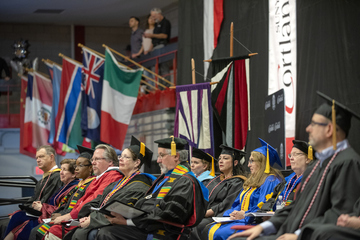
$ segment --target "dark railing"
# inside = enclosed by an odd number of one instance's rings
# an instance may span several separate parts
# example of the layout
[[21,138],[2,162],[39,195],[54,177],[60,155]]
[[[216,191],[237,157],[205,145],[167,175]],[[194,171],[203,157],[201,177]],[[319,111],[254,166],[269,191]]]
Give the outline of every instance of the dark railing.
[[[171,75],[173,76],[173,81],[174,85],[176,85],[177,73],[177,43],[172,43],[162,48],[154,50],[146,55],[142,55],[141,57],[134,59],[136,62],[147,68],[155,67],[155,73],[159,75],[159,64],[169,61],[172,61],[172,67],[173,73],[169,73],[161,76],[165,78]],[[134,65],[130,63],[126,65],[130,66],[128,67],[134,67]],[[156,75],[154,80],[158,81],[158,76],[157,78]]]
[[[33,192],[34,189],[37,183],[37,179],[31,176],[0,176],[0,187],[17,187],[22,188],[23,192],[23,196],[24,195],[33,195],[28,192]],[[25,203],[31,197],[29,196],[25,196],[27,197],[13,198],[0,198],[0,206],[4,205],[8,205],[21,203]],[[20,180],[29,179],[32,181],[13,181],[17,179]],[[32,191],[24,191],[26,189],[31,189]],[[24,194],[24,192],[26,192],[26,194]]]

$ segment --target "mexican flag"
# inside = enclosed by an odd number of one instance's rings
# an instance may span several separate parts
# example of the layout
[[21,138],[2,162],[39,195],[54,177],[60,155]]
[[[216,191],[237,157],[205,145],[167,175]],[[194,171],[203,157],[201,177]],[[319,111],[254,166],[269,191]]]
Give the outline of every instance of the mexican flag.
[[119,65],[110,50],[106,47],[105,60],[105,65],[103,87],[101,109],[100,141],[110,144],[116,148],[122,149],[127,130],[137,99],[143,69],[129,70]]

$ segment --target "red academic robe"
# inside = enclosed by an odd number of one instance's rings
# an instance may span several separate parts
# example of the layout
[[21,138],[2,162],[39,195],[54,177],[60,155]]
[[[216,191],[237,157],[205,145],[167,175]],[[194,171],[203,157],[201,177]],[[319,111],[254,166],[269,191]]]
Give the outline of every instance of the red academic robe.
[[[99,179],[94,179],[86,190],[84,196],[80,199],[78,201],[70,213],[72,219],[76,219],[78,218],[78,214],[80,210],[83,206],[84,205],[97,197],[97,196],[102,194],[104,189],[109,185],[114,182],[120,180],[123,176],[120,171],[119,171],[115,169],[111,169],[113,170],[109,170],[102,175]],[[60,225],[53,225],[49,230],[49,232],[61,238],[62,238],[62,226]],[[65,234],[70,230],[73,228],[66,228],[65,230]]]

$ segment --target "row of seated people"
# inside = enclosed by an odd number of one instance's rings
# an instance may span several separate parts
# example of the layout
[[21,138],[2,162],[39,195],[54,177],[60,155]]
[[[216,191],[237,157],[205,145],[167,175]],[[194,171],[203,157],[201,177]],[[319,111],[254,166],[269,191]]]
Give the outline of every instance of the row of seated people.
[[[27,215],[22,210],[13,215],[7,230],[8,239],[28,239],[31,230],[30,239],[41,239],[45,236],[50,239],[61,239],[65,233],[65,239],[95,239],[98,229],[110,225],[117,224],[117,218],[111,218],[96,211],[90,212],[90,207],[102,207],[108,202],[115,199],[128,204],[135,205],[137,200],[141,198],[150,187],[154,179],[151,175],[138,172],[142,163],[151,160],[152,152],[146,148],[145,154],[146,158],[141,156],[139,147],[140,143],[135,143],[123,151],[121,159],[129,159],[130,161],[119,161],[119,169],[123,175],[120,180],[112,183],[104,189],[102,194],[93,199],[94,185],[90,184],[93,179],[92,168],[96,169],[96,175],[102,175],[100,166],[93,166],[90,159],[96,162],[100,160],[96,158],[96,151],[92,157],[92,149],[80,148],[81,153],[77,161],[66,159],[61,162],[60,178],[64,185],[45,204],[35,200],[31,206],[42,213],[38,219]],[[225,210],[232,215],[245,210],[257,211],[263,202],[267,200],[275,185],[282,181],[281,173],[271,167],[266,171],[266,156],[268,151],[271,166],[276,162],[280,164],[278,155],[274,149],[261,139],[263,146],[253,151],[250,158],[249,163],[251,174],[247,180],[243,168],[245,152],[222,145],[223,150],[219,159],[219,169],[223,173],[219,176],[211,179],[207,178],[203,181],[209,191],[210,200],[205,216],[198,227],[191,232],[191,239],[198,239],[198,235],[207,224],[212,222],[211,217],[221,215]],[[193,148],[192,169],[198,176],[205,174],[200,172],[194,166],[197,161],[215,161],[212,157],[198,149]],[[74,227],[63,228],[59,223],[70,218],[80,218],[80,228]],[[53,223],[42,223],[44,219],[52,217]],[[301,144],[307,144],[299,141],[296,146],[304,148]],[[237,204],[240,197],[245,204]],[[109,166],[106,171],[117,168]],[[81,199],[80,205],[77,205],[77,199]],[[292,191],[294,187],[286,189]],[[83,180],[78,182],[77,177]],[[233,211],[235,208],[242,211]],[[162,158],[162,154],[158,155]],[[232,205],[231,209],[227,210]]]
[[[306,142],[294,140],[292,150],[290,156],[291,167],[294,172],[287,177],[284,182],[282,174],[276,169],[271,166],[277,163],[281,165],[279,157],[275,149],[260,139],[262,146],[252,151],[248,163],[250,170],[250,175],[246,178],[243,170],[241,170],[243,162],[238,159],[242,159],[245,153],[239,150],[223,146],[223,150],[219,158],[219,169],[223,173],[219,176],[211,179],[210,170],[213,159],[206,154],[197,149],[193,152],[192,165],[192,169],[203,181],[209,192],[209,203],[207,212],[205,217],[192,233],[192,239],[226,239],[235,231],[230,228],[236,225],[246,225],[255,223],[255,217],[244,217],[245,213],[263,211],[270,211],[275,210],[275,202],[280,195],[284,205],[288,205],[292,202],[296,188],[301,181],[303,172],[305,171],[306,167],[313,159],[313,154]],[[211,217],[224,217],[229,217],[234,221],[222,223],[215,223]],[[266,160],[269,155],[269,162]]]
[[[75,171],[71,171],[70,163],[62,162],[61,170],[56,166],[54,149],[48,146],[43,146],[38,149],[36,155],[38,165],[44,172],[43,178],[36,187],[35,194],[29,202],[22,207],[27,213],[31,209],[32,214],[37,214],[36,210],[40,212],[41,217],[28,216],[22,210],[12,214],[6,233],[5,239],[87,239],[92,236],[97,239],[144,239],[151,238],[176,239],[180,236],[188,236],[190,226],[196,225],[204,216],[207,204],[208,191],[196,178],[187,162],[188,152],[185,148],[187,144],[185,140],[172,137],[156,141],[158,145],[158,162],[163,174],[157,180],[152,175],[140,173],[139,169],[143,163],[152,159],[152,152],[142,143],[133,138],[131,145],[123,151],[119,160],[113,147],[101,144],[94,149],[84,149],[91,152],[85,160],[82,152],[76,163]],[[120,215],[113,212],[109,216],[90,211],[90,207],[101,207],[115,199],[128,205],[137,207],[143,210],[148,214],[130,219],[125,219]],[[81,227],[64,227],[63,222],[72,219],[79,219]],[[49,223],[44,224],[42,220],[51,215],[54,219]],[[75,182],[72,189],[68,188],[70,179]],[[58,190],[55,185],[61,186],[61,181],[66,184]],[[75,177],[83,179],[78,183]],[[56,202],[48,200],[56,197]],[[92,177],[91,168],[96,178]],[[50,204],[57,206],[50,209]],[[80,173],[88,170],[86,175]],[[83,193],[81,198],[79,192]],[[88,184],[85,189],[85,182]],[[122,226],[126,230],[121,230]]]
[[309,142],[315,151],[316,160],[309,164],[303,174],[301,182],[297,188],[295,200],[287,206],[276,211],[270,219],[244,231],[245,226],[233,226],[234,232],[228,239],[277,239],[281,240],[294,239],[360,239],[360,225],[359,216],[360,192],[356,191],[360,186],[360,156],[350,145],[347,138],[350,132],[352,116],[360,120],[360,116],[346,106],[323,94],[317,93],[327,101],[316,109],[306,130],[309,135]]
[[[244,163],[242,159],[244,152],[224,146],[219,159],[219,168],[222,174],[217,177],[207,176],[206,172],[197,171],[196,166],[191,167],[198,177],[198,180],[191,171],[187,161],[186,141],[174,137],[155,141],[159,144],[158,153],[158,162],[163,174],[151,185],[152,179],[149,175],[138,173],[139,167],[151,151],[138,141],[123,151],[119,168],[115,167],[117,159],[113,149],[105,145],[98,145],[92,157],[92,166],[96,177],[89,186],[83,197],[78,200],[70,212],[54,219],[52,226],[43,224],[31,231],[30,239],[36,239],[36,232],[46,232],[45,239],[206,239],[220,239],[248,237],[252,239],[258,237],[260,233],[269,234],[277,232],[278,236],[263,239],[274,239],[278,237],[285,239],[311,239],[310,235],[315,235],[314,224],[334,224],[341,213],[350,213],[356,201],[360,196],[349,188],[346,180],[351,180],[356,187],[360,186],[359,181],[356,177],[360,171],[360,157],[348,144],[346,139],[349,129],[349,112],[338,108],[336,112],[336,128],[331,121],[332,107],[327,103],[317,109],[308,128],[310,143],[314,146],[318,160],[311,162],[313,156],[306,142],[295,141],[290,158],[294,173],[287,178],[287,185],[281,190],[283,178],[279,172],[271,167],[276,162],[280,163],[276,150],[261,139],[262,146],[252,151],[249,161],[250,175],[245,174],[241,168]],[[123,203],[136,206],[148,213],[132,219],[126,219],[120,215],[112,212],[110,216],[90,211],[90,207],[100,207],[113,199],[121,198],[124,194]],[[254,224],[254,217],[245,217],[245,213],[267,209],[271,210],[280,192],[287,206],[277,211],[271,219],[249,230],[231,235],[237,225]],[[112,171],[119,174],[116,180],[109,180],[99,194],[87,194],[93,183],[100,180],[106,173]],[[148,179],[148,185],[136,198],[132,197],[135,193],[128,194],[133,178],[143,175],[139,182],[145,186]],[[16,213],[11,219],[7,231],[9,239],[13,239],[17,231],[25,228],[15,222]],[[35,196],[40,201],[42,193],[50,176],[56,173],[54,166],[39,184],[46,184],[35,191],[41,195]],[[71,219],[80,219],[80,227],[65,227],[58,223]],[[232,223],[213,223],[211,216],[230,216]],[[198,155],[198,160],[206,160],[206,154],[196,149],[193,153],[193,165]],[[336,149],[332,149],[332,135],[338,131]],[[39,205],[33,199],[32,207],[39,209]],[[105,149],[114,154],[114,158],[105,154]],[[295,191],[297,196],[295,201],[292,201]],[[37,159],[44,157],[37,153]],[[130,153],[135,153],[135,157],[131,158]],[[211,162],[213,167],[214,161],[212,157]],[[42,163],[38,160],[39,168]],[[267,231],[269,224],[271,231]],[[311,165],[305,170],[307,164]],[[98,151],[102,147],[103,152]]]

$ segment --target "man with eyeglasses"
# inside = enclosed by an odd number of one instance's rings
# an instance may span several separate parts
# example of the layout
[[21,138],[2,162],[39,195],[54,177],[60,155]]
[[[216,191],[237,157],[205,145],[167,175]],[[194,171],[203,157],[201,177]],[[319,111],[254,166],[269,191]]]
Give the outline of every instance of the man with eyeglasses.
[[[33,201],[41,201],[41,203],[47,202],[50,197],[62,186],[62,182],[60,180],[60,170],[56,164],[55,159],[56,153],[52,146],[44,145],[37,148],[36,155],[36,162],[38,167],[44,172],[41,180],[37,182],[34,192],[34,194],[27,202],[23,204],[27,207],[33,207]],[[1,226],[7,226],[9,221],[6,219],[0,223]],[[4,236],[5,236],[9,233],[7,231]]]
[[121,216],[116,215],[118,224],[101,228],[97,234],[96,239],[111,239],[132,240],[145,239],[183,239],[188,239],[190,232],[190,227],[195,226],[199,223],[205,214],[207,207],[208,191],[196,178],[194,174],[190,171],[190,167],[187,161],[188,157],[188,151],[184,149],[188,142],[179,138],[171,137],[155,141],[158,145],[158,156],[157,161],[161,169],[162,174],[154,183],[147,193],[144,198],[138,200],[134,207],[142,209],[147,214],[131,219],[125,219]]
[[[318,92],[321,97],[325,98],[328,102],[321,105],[315,112],[312,117],[311,122],[306,130],[309,134],[309,143],[316,151],[315,155],[318,160],[313,162],[305,171],[303,175],[301,184],[296,194],[296,200],[286,207],[276,212],[274,216],[268,221],[246,231],[232,235],[231,239],[242,239],[240,237],[249,237],[246,239],[315,239],[312,235],[317,229],[321,229],[321,224],[331,224],[336,225],[337,218],[343,213],[347,213],[351,212],[355,203],[360,196],[359,187],[360,189],[360,157],[349,144],[347,138],[350,128],[352,115],[360,120],[360,117],[347,107],[323,94]],[[265,236],[257,238],[262,232],[264,235],[277,234],[272,236]]]
[[[49,234],[44,238],[49,239],[62,239],[62,226],[58,225],[63,221],[67,221],[71,219],[77,219],[79,213],[81,209],[84,205],[103,193],[104,189],[109,185],[114,182],[119,181],[123,176],[118,167],[119,164],[116,152],[113,148],[109,146],[104,144],[96,145],[95,151],[91,149],[85,148],[81,146],[78,146],[79,150],[82,149],[82,151],[88,149],[88,151],[93,152],[92,159],[93,170],[96,177],[90,184],[87,189],[83,197],[79,199],[74,207],[71,212],[62,216],[58,217],[54,220],[54,224],[49,230]],[[65,228],[64,234],[68,232]]]

